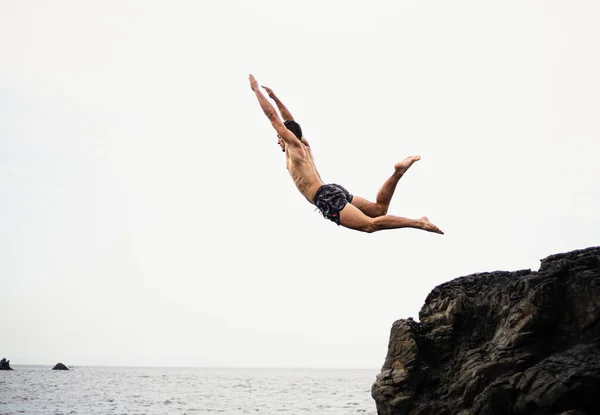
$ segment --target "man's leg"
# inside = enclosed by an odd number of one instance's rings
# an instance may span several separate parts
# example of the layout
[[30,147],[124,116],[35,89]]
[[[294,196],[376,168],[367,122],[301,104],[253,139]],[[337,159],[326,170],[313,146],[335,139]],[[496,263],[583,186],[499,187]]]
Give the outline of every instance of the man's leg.
[[413,228],[441,234],[444,234],[440,229],[429,221],[427,217],[423,217],[419,219],[411,219],[388,215],[372,218],[367,216],[356,207],[351,204],[347,204],[340,212],[340,225],[351,229],[369,233],[387,229],[407,228]]
[[373,218],[386,215],[390,203],[395,191],[397,183],[404,174],[416,161],[420,160],[420,156],[411,156],[396,164],[394,173],[388,178],[378,192],[375,204],[361,197],[354,196],[351,203],[359,209],[366,215]]

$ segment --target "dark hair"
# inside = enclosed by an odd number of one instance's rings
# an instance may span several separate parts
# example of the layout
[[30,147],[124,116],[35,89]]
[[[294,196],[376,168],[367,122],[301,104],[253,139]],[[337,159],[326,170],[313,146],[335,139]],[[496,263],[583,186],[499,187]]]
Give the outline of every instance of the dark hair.
[[287,120],[283,122],[287,129],[294,133],[295,137],[296,136],[300,141],[302,137],[302,130],[299,124],[296,122],[292,120]]

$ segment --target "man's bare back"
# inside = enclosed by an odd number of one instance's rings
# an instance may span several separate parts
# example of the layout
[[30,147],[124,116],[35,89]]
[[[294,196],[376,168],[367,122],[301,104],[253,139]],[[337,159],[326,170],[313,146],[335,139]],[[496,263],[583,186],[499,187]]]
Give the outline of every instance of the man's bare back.
[[302,134],[300,126],[295,122],[290,112],[269,87],[263,86],[270,98],[274,100],[285,123],[281,119],[275,109],[262,93],[254,76],[250,74],[249,79],[251,88],[254,92],[264,113],[270,121],[277,133],[279,144],[286,155],[286,166],[296,186],[302,195],[311,203],[316,205],[324,216],[339,225],[352,229],[370,233],[375,231],[408,227],[443,234],[441,230],[429,221],[427,217],[416,219],[409,219],[386,214],[397,184],[399,180],[416,161],[420,160],[420,156],[411,156],[394,166],[394,172],[386,181],[379,191],[375,203],[360,197],[351,195],[345,188],[336,184],[324,184],[315,166],[310,146]]

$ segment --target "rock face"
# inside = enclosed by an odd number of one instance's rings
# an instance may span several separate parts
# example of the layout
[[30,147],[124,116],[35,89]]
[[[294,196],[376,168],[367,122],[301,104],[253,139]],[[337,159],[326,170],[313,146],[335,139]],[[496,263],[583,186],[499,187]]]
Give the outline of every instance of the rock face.
[[13,370],[10,366],[10,360],[6,360],[6,358],[2,358],[0,361],[0,370]]
[[65,365],[61,363],[57,363],[53,368],[52,370],[70,370]]
[[600,246],[547,257],[543,260],[539,271],[491,272],[462,277],[436,287],[428,296],[416,322],[411,319],[396,321],[392,327],[386,360],[372,388],[379,415],[422,414],[440,415],[449,414],[471,415],[514,414],[536,414],[591,415],[600,413]]

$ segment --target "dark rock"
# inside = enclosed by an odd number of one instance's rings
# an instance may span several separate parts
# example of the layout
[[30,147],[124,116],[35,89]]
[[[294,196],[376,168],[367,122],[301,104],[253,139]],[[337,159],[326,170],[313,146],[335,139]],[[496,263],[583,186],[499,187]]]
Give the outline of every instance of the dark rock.
[[386,360],[372,388],[379,415],[424,414],[438,415],[451,414],[469,415],[520,414],[539,414],[588,415],[600,413],[600,246],[551,256],[542,260],[540,271],[490,272],[462,277],[436,287],[428,296],[419,314],[420,323],[410,319],[396,321],[392,327]]
[[70,370],[65,365],[61,363],[57,363],[53,368],[52,370]]
[[10,360],[6,360],[6,358],[2,358],[0,361],[0,370],[13,370],[10,366]]

